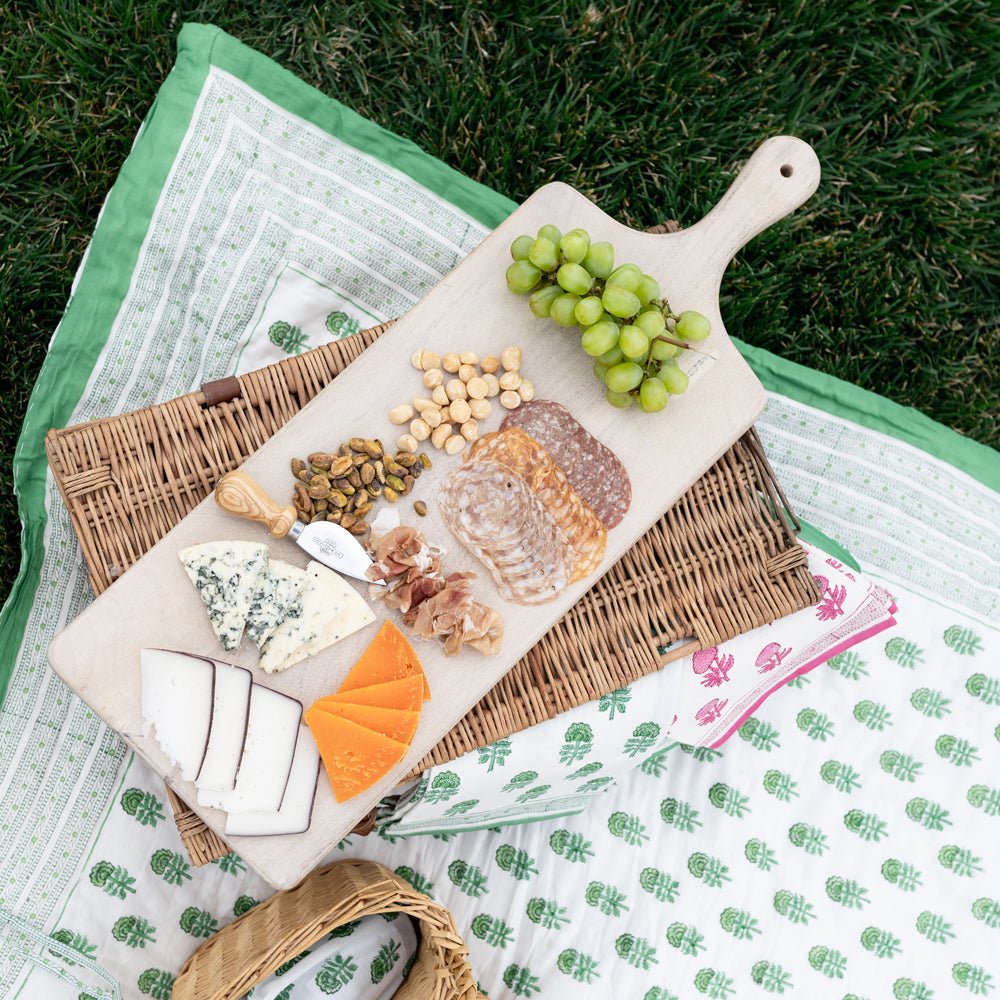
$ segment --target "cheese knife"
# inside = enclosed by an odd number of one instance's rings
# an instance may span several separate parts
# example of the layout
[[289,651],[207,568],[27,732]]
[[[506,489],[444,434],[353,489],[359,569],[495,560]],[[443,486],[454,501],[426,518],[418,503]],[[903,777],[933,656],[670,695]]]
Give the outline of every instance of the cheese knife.
[[[272,535],[278,538],[286,537],[298,545],[313,558],[341,574],[372,583],[365,575],[373,561],[357,538],[342,526],[331,522],[321,521],[306,525],[297,519],[294,505],[280,507],[251,476],[243,472],[237,471],[225,474],[216,485],[215,498],[219,507],[231,515],[266,524]],[[384,586],[384,581],[376,581]]]

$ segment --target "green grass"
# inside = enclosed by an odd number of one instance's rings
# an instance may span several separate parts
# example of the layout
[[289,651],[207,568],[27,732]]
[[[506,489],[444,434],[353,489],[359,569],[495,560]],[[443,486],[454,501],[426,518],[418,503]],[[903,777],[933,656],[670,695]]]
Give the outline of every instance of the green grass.
[[11,456],[27,398],[104,196],[127,153],[136,129],[173,61],[176,31],[184,20],[209,20],[276,59],[302,78],[479,180],[518,200],[554,178],[576,185],[622,221],[641,227],[670,217],[691,225],[718,199],[749,152],[767,135],[788,131],[814,144],[824,167],[822,188],[803,210],[754,241],[732,267],[723,286],[723,311],[732,334],[906,403],[983,442],[998,444],[997,379],[999,364],[996,172],[1000,33],[988,0],[941,2],[636,3],[454,4],[228,2],[89,4],[41,1],[9,4],[0,12],[2,159],[0,166],[0,298],[4,327],[0,420],[0,591],[6,591],[16,570],[18,531],[9,475]]

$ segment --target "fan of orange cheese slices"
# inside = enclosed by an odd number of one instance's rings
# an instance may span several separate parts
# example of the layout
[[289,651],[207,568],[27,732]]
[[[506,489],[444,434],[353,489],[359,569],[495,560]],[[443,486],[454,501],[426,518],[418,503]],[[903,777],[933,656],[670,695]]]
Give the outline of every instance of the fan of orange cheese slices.
[[423,701],[430,698],[430,690],[420,663],[413,649],[395,625],[387,620],[335,694],[318,699],[304,715],[317,745],[337,801],[343,802],[372,787],[403,759],[415,734]]

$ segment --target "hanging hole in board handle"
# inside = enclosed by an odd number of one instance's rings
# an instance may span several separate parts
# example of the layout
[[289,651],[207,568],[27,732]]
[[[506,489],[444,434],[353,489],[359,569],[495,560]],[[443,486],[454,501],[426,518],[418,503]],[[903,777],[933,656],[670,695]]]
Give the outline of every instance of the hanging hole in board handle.
[[720,284],[726,267],[735,254],[755,236],[798,208],[815,192],[821,177],[820,163],[814,151],[807,143],[790,136],[774,136],[762,143],[747,160],[723,197],[702,220],[672,238],[696,247],[703,261],[703,270],[710,269]]

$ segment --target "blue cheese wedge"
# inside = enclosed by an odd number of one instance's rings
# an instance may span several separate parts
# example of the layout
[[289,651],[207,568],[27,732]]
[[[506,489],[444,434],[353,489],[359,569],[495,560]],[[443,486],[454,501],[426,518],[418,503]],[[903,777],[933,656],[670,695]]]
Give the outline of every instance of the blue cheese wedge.
[[368,605],[344,579],[322,564],[312,561],[306,568],[307,582],[302,594],[302,614],[297,618],[284,620],[263,647],[260,665],[267,673],[279,672],[327,648],[376,620]]
[[278,560],[271,560],[252,598],[246,625],[246,635],[260,650],[282,622],[300,617],[302,613],[302,593],[307,581],[307,574],[302,569]]
[[268,564],[268,550],[266,545],[241,541],[219,541],[201,544],[182,550],[179,555],[188,576],[206,607],[211,625],[223,648],[228,651],[239,647],[254,596],[259,589]]

